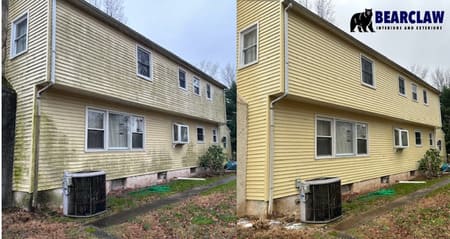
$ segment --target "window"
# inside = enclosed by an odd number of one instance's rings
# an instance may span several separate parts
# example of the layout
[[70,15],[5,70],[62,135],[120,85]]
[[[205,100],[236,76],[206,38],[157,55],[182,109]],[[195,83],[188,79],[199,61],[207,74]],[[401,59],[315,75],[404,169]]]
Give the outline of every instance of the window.
[[367,124],[357,122],[326,118],[317,118],[316,123],[316,157],[352,156],[368,155],[368,129]]
[[353,127],[353,123],[341,121],[336,121],[336,155],[350,155],[354,154],[354,149],[353,142],[354,144],[353,135],[354,134]]
[[173,123],[173,143],[178,144],[185,144],[189,143],[189,126],[175,123],[174,125]]
[[207,99],[212,100],[212,89],[210,84],[209,83],[206,85],[206,89]]
[[131,119],[131,123],[132,143],[132,148],[135,149],[143,149],[143,145],[144,125],[144,119],[141,117],[132,116]]
[[356,124],[357,128],[357,154],[359,155],[363,155],[368,154],[367,134],[367,124],[363,124],[360,123]]
[[113,150],[122,149],[143,149],[144,141],[144,117],[135,116],[128,114],[91,109],[87,109],[87,129],[86,150],[104,150],[109,149]]
[[179,87],[185,89],[187,88],[186,81],[186,72],[180,69],[179,70],[178,78],[179,86]]
[[433,133],[429,133],[429,142],[430,146],[433,146],[434,138],[434,134]]
[[404,95],[402,96],[406,96],[405,84],[405,80],[401,77],[400,76],[398,80],[399,84],[399,94]]
[[226,150],[227,146],[227,138],[225,135],[222,139],[223,146]]
[[362,80],[363,84],[373,87],[375,86],[374,82],[373,73],[373,62],[369,59],[367,57],[361,56],[362,72]]
[[258,58],[258,51],[257,47],[258,37],[258,28],[257,24],[254,25],[242,31],[240,35],[241,41],[240,43],[241,47],[241,54],[240,65],[242,66],[246,66],[257,62]]
[[114,113],[109,113],[109,120],[108,124],[109,130],[109,139],[108,137],[109,144],[109,148],[114,149],[126,149],[128,146],[128,126],[129,118],[128,116]]
[[93,110],[88,110],[87,129],[87,149],[104,149],[105,137],[105,112],[101,111]]
[[316,123],[317,124],[316,129],[317,138],[316,141],[317,141],[316,146],[316,151],[317,156],[332,156],[332,121],[328,119],[318,119]]
[[419,131],[415,131],[415,142],[416,146],[421,146],[422,144],[422,139],[421,132]]
[[11,48],[10,57],[12,58],[26,52],[28,47],[28,12],[27,12],[17,18],[12,22],[11,31]]
[[423,90],[423,98],[424,104],[428,104],[427,91],[425,90]]
[[212,131],[213,135],[212,134],[213,139],[213,143],[217,143],[218,142],[217,129],[213,129]]
[[400,129],[394,129],[394,147],[397,148],[405,148],[409,146],[409,142],[408,138],[409,138],[408,134],[408,130]]
[[437,143],[438,150],[441,151],[442,149],[442,141],[440,140],[438,140]]
[[193,80],[193,90],[195,94],[200,95],[200,80],[198,78],[194,77]]
[[204,128],[200,127],[197,127],[197,140],[199,143],[203,143],[204,141]]
[[417,96],[417,85],[413,84],[412,85],[412,99],[415,101],[417,101],[418,97]]
[[137,49],[137,72],[138,76],[142,77],[149,80],[151,79],[151,53],[143,48],[138,46]]

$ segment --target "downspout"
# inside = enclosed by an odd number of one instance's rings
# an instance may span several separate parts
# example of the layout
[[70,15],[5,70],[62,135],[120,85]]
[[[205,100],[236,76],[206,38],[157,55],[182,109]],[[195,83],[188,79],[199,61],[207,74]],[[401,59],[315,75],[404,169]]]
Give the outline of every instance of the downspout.
[[283,94],[270,102],[270,111],[269,115],[270,119],[269,118],[270,123],[269,144],[269,186],[268,193],[269,197],[268,214],[272,216],[273,208],[273,181],[274,147],[274,129],[275,125],[274,120],[274,104],[288,96],[289,92],[288,66],[289,65],[288,58],[288,11],[291,6],[292,8],[292,3],[289,3],[287,7],[285,7],[284,12],[284,20],[283,24],[284,28],[284,40],[283,44],[284,50],[284,90]]
[[35,153],[34,168],[33,192],[31,200],[31,208],[36,208],[37,204],[38,185],[39,165],[40,138],[40,130],[41,108],[41,97],[43,93],[51,88],[55,83],[55,68],[56,46],[56,0],[52,0],[51,19],[51,44],[50,67],[50,81],[41,89],[37,91],[36,98],[36,104],[37,104],[36,108],[37,112],[36,123],[35,146],[34,155]]

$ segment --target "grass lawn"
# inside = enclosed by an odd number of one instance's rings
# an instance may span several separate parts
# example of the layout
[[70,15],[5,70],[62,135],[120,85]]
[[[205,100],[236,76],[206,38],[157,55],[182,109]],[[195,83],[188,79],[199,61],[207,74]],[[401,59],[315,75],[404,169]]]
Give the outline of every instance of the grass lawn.
[[236,181],[234,180],[226,184],[216,187],[204,192],[200,195],[192,197],[182,202],[159,209],[134,218],[130,218],[128,222],[123,224],[106,228],[107,232],[119,238],[236,238],[236,224],[237,218],[235,215]]

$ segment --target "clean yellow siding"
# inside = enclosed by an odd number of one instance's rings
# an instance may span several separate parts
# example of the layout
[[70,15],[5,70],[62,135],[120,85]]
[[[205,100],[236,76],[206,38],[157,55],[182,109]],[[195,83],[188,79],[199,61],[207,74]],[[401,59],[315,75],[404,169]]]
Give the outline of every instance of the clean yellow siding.
[[[240,31],[258,22],[259,30],[258,41],[258,63],[237,70],[237,85],[238,93],[248,104],[248,139],[237,139],[248,144],[247,159],[247,166],[248,170],[246,176],[247,199],[252,199],[261,200],[267,197],[266,183],[267,181],[268,133],[268,112],[269,100],[268,95],[278,92],[280,90],[281,68],[281,21],[281,6],[280,1],[267,1],[237,0],[237,53],[238,57],[240,47],[239,43]],[[239,67],[239,58],[237,64]]]
[[[198,166],[198,157],[203,154],[212,143],[212,128],[218,128],[218,125],[171,115],[126,105],[119,105],[97,99],[65,92],[52,90],[42,98],[42,111],[39,180],[39,191],[61,187],[61,179],[64,170],[73,172],[84,170],[105,170],[108,180],[113,179],[140,175],[162,171],[193,167]],[[85,152],[85,123],[87,107],[109,110],[144,116],[145,122],[145,139],[144,150],[132,151]],[[173,147],[172,140],[172,125],[175,121],[189,125],[190,144]],[[197,143],[197,126],[205,127],[205,143]],[[219,139],[223,136],[218,134]]]
[[[406,97],[399,95],[398,90],[398,81],[399,73],[392,67],[375,59],[370,55],[366,54],[358,49],[296,13],[291,13],[289,17],[289,66],[290,94],[318,101],[355,109],[387,117],[411,121],[438,127],[441,126],[439,96],[427,89],[429,105],[423,105],[423,93],[424,85],[417,83],[418,102],[412,101],[411,85],[412,81],[405,76]],[[361,84],[361,53],[374,61],[375,90]]]
[[136,41],[115,29],[87,14],[66,1],[57,1],[57,29],[56,36],[57,40],[56,47],[57,52],[56,65],[56,84],[70,87],[103,95],[169,112],[177,112],[181,114],[194,116],[217,122],[225,122],[225,116],[224,91],[212,83],[213,93],[213,100],[207,100],[206,95],[206,80],[199,78],[201,82],[201,97],[193,94],[193,72],[187,71],[186,77],[187,91],[178,87],[178,69],[179,65],[173,62],[166,57],[151,49],[152,57],[153,80],[148,80],[138,77],[136,73]]
[[[347,184],[389,175],[416,170],[418,166],[417,162],[430,147],[428,134],[436,130],[432,127],[427,127],[397,122],[386,119],[349,112],[292,101],[287,101],[277,105],[275,116],[275,139],[274,192],[275,198],[298,194],[294,182],[296,178],[309,179],[325,176],[336,176],[341,178],[343,184]],[[315,159],[315,119],[317,115],[368,123],[368,142],[369,156],[361,157],[343,157],[328,159]],[[403,128],[409,130],[409,147],[397,153],[393,146],[393,128]],[[422,131],[422,146],[415,146],[415,130]]]
[[[8,29],[6,57],[6,78],[12,85],[17,94],[16,132],[15,145],[14,165],[13,188],[14,191],[20,191],[31,192],[30,186],[32,171],[32,161],[33,147],[32,143],[33,131],[33,119],[35,92],[35,83],[47,80],[48,58],[48,39],[49,15],[50,1],[42,1],[34,0],[32,1],[18,0],[9,2]],[[27,52],[10,60],[11,32],[11,22],[27,11],[29,12],[28,44],[28,48]]]

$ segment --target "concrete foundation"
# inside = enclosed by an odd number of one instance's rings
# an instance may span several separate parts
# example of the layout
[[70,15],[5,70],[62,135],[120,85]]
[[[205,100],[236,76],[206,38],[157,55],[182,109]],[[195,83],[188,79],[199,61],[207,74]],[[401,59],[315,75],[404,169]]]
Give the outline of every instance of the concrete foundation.
[[[378,190],[381,188],[386,187],[390,185],[395,184],[402,180],[410,180],[416,177],[412,176],[410,171],[406,172],[392,175],[384,175],[389,177],[389,183],[382,183],[380,177],[359,182],[352,183],[351,190],[343,194],[360,194]],[[296,203],[298,203],[299,195],[295,193],[295,195],[274,199],[274,216],[278,217],[285,216],[293,216],[296,218],[300,218],[300,205]],[[263,218],[267,217],[267,209],[268,203],[263,201],[251,200],[246,200],[245,215],[250,216],[262,217]],[[417,171],[414,175],[418,175]]]
[[[176,177],[187,177],[194,176],[202,171],[198,168],[191,173],[191,168],[186,168],[177,170],[167,171],[167,179],[157,179],[157,172],[149,174],[129,177],[120,179],[108,180],[106,182],[106,193],[108,194],[112,191],[122,189],[136,189],[167,182]],[[41,208],[45,208],[62,209],[62,188],[55,189],[39,191],[38,196],[38,201],[37,205]],[[14,194],[14,198],[15,206],[22,208],[27,208],[29,205],[31,193],[25,192],[20,192],[16,191]],[[113,180],[116,183],[112,183]]]

